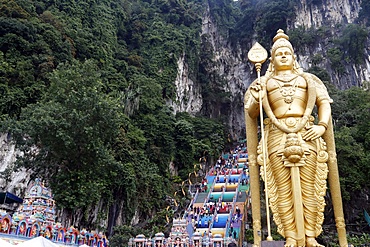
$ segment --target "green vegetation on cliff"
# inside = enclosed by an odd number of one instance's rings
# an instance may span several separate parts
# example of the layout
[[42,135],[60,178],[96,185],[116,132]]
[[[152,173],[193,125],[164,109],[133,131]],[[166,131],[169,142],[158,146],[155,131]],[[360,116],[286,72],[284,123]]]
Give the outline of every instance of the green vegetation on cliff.
[[[26,154],[18,160],[18,167],[26,167],[47,180],[53,190],[58,206],[70,215],[82,210],[84,217],[76,224],[86,227],[99,227],[100,221],[88,213],[101,202],[105,202],[99,209],[101,219],[110,218],[106,230],[110,235],[117,221],[128,225],[135,214],[143,220],[154,218],[170,204],[164,198],[173,196],[178,179],[170,175],[168,167],[172,161],[179,170],[181,182],[193,168],[193,164],[203,156],[219,154],[224,146],[226,134],[224,125],[217,121],[201,117],[192,117],[182,114],[175,116],[166,104],[167,99],[175,100],[173,83],[177,74],[177,61],[183,54],[195,77],[198,69],[200,44],[199,40],[201,21],[200,16],[202,4],[195,2],[165,1],[43,1],[2,0],[0,10],[0,69],[1,87],[0,112],[3,120],[2,131],[10,131],[18,147]],[[166,219],[159,216],[157,224],[165,225]]]

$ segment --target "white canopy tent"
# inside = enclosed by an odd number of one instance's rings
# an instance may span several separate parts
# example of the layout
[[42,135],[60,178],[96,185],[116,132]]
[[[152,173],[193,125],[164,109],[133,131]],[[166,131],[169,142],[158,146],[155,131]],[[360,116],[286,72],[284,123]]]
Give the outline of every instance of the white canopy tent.
[[3,247],[13,247],[15,246],[6,241],[0,238],[0,246]]
[[[24,242],[16,246],[19,247],[59,247],[51,241],[41,236],[38,237],[34,238],[30,240]],[[12,247],[14,247],[13,245]]]

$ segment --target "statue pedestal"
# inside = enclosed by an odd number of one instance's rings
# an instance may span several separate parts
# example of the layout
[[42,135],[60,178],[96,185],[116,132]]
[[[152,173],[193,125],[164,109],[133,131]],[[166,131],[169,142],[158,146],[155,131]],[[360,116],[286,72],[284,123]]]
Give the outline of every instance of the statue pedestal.
[[285,241],[262,241],[261,243],[261,247],[284,247]]

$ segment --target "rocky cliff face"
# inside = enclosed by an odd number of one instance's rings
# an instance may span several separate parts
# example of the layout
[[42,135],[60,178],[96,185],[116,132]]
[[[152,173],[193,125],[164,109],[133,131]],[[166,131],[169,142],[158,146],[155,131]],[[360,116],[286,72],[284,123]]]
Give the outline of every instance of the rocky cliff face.
[[[29,181],[30,179],[30,172],[23,169],[16,172],[9,172],[14,166],[17,154],[19,154],[15,148],[15,147],[10,141],[11,137],[7,134],[0,134],[0,173],[4,173],[9,174],[8,179],[0,178],[0,185],[1,191],[7,191],[21,197],[23,197]],[[17,205],[9,205],[6,209],[15,210]]]
[[[202,35],[207,37],[207,41],[213,53],[213,67],[209,69],[216,71],[223,78],[228,82],[224,88],[225,92],[231,93],[231,101],[230,108],[226,110],[230,133],[234,140],[245,137],[245,132],[243,102],[243,96],[249,85],[256,77],[256,73],[252,65],[247,61],[246,56],[247,51],[240,50],[240,47],[231,47],[229,38],[221,35],[219,29],[213,20],[208,7],[203,16],[202,27]],[[338,37],[340,26],[350,23],[354,23],[359,14],[361,1],[359,0],[329,0],[315,1],[301,0],[300,4],[295,6],[296,14],[295,19],[288,23],[288,30],[300,27],[317,29],[324,26],[330,32],[332,37]],[[364,82],[370,81],[370,49],[363,50],[366,60],[362,63],[357,65],[353,64],[345,66],[343,73],[339,73],[333,69],[327,54],[328,49],[332,47],[332,43],[325,39],[317,41],[315,47],[306,47],[301,51],[297,52],[297,59],[303,70],[307,70],[313,66],[312,58],[315,54],[319,54],[323,57],[319,63],[315,65],[324,69],[328,72],[332,84],[341,89],[345,89],[354,86],[363,86]],[[187,109],[188,112],[193,113],[202,109],[202,102],[201,93],[195,82],[188,79],[189,77],[184,74],[186,71],[186,61],[180,58],[178,73],[176,84],[178,91],[177,110]],[[192,99],[187,101],[188,105],[181,104],[185,98]],[[366,47],[370,48],[370,41],[368,40]],[[188,89],[188,94],[184,94],[184,88]],[[188,107],[190,103],[193,107]],[[265,47],[267,50],[271,47]]]
[[255,78],[255,73],[253,70],[253,65],[247,62],[245,55],[245,51],[242,51],[240,47],[232,48],[229,41],[225,37],[221,35],[211,16],[208,7],[205,13],[204,12],[202,23],[202,31],[201,35],[207,37],[208,44],[211,44],[211,48],[213,51],[213,64],[217,66],[211,69],[217,72],[219,76],[225,80],[226,82],[223,89],[226,92],[230,93],[230,107],[227,111],[229,114],[227,118],[231,137],[236,140],[244,135],[245,131],[243,103],[244,94],[253,78]]
[[[318,28],[324,25],[335,27],[336,24],[341,23],[353,23],[359,15],[361,0],[331,0],[315,1],[301,0],[299,5],[297,5],[296,10],[296,18],[293,24],[295,28],[296,27],[303,26],[307,28],[312,28],[310,27]],[[316,4],[313,2],[317,2]]]
[[168,100],[167,104],[173,107],[174,113],[179,112],[187,112],[191,114],[198,113],[201,109],[203,101],[199,86],[189,77],[189,69],[188,65],[185,61],[185,53],[178,59],[177,63],[178,67],[178,71],[176,79],[174,83],[176,87],[176,100],[173,102],[172,100]]
[[[202,39],[207,41],[207,48],[211,50],[213,55],[213,67],[208,69],[216,72],[222,79],[228,81],[222,90],[231,94],[231,106],[228,110],[229,115],[227,117],[231,136],[236,139],[244,135],[245,131],[244,124],[243,101],[243,96],[249,84],[254,76],[253,67],[247,63],[244,53],[239,46],[236,50],[232,47],[226,37],[222,36],[212,18],[208,7],[203,16],[201,34]],[[184,61],[184,57],[180,57],[178,63],[178,74],[175,83],[177,90],[175,102],[169,102],[176,112],[185,110],[191,114],[195,114],[201,111],[203,102],[201,90],[197,83],[189,79],[188,71],[186,61]]]
[[[301,0],[301,4],[297,5],[296,10],[296,18],[291,24],[289,28],[305,27],[307,29],[312,28],[316,29],[324,26],[329,29],[333,37],[338,37],[340,25],[354,23],[359,15],[361,2],[360,0],[329,0],[317,1],[317,4],[313,4],[315,1]],[[304,53],[298,54],[298,58],[301,65],[306,70],[312,66],[311,56],[315,54],[321,54],[324,58],[319,65],[327,70],[331,78],[331,82],[337,87],[341,89],[346,89],[353,86],[363,86],[363,83],[370,80],[370,56],[369,49],[365,49],[364,51],[366,59],[363,64],[346,66],[344,73],[339,74],[331,67],[330,62],[327,58],[327,51],[332,44],[328,44],[327,40],[320,40],[318,45],[315,47],[307,47]],[[366,47],[370,48],[370,41],[368,40]]]

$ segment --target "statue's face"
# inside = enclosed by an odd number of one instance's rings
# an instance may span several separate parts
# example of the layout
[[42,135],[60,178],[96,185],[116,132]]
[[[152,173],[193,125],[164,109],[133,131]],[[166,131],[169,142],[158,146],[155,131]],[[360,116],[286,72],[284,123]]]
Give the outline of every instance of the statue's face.
[[277,49],[276,50],[273,59],[275,70],[288,70],[293,68],[294,60],[294,55],[293,55],[291,50],[287,47],[281,47]]

